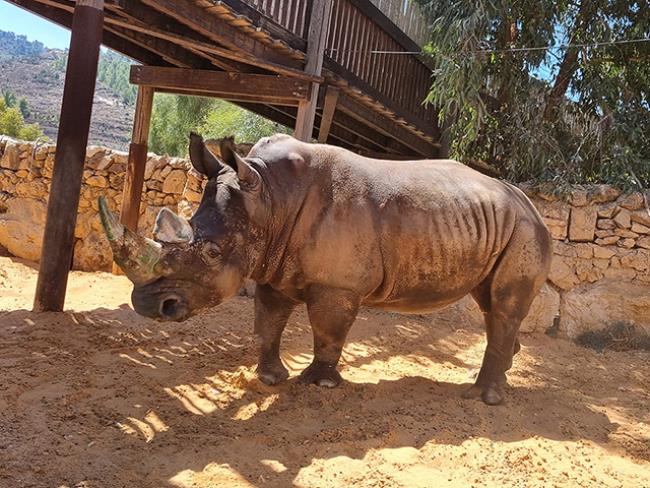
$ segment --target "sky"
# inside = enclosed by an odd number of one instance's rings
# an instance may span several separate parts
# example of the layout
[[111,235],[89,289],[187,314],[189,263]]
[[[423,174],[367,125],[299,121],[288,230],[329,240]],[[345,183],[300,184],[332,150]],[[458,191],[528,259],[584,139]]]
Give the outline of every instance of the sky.
[[70,32],[66,29],[15,6],[3,0],[0,0],[0,30],[13,32],[17,34],[24,35],[31,41],[37,40],[43,43],[46,47],[63,49],[69,47],[70,37]]

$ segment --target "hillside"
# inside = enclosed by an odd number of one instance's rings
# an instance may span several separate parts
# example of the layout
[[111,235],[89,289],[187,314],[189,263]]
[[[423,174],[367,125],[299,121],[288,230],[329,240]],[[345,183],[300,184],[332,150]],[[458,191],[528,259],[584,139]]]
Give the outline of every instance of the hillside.
[[[30,114],[25,121],[29,123],[38,123],[49,138],[56,141],[58,121],[65,77],[66,52],[59,50],[46,48],[40,42],[30,42],[23,36],[17,36],[9,32],[0,31],[0,89],[12,91],[19,98],[24,97],[29,101]],[[103,50],[101,58],[102,71],[96,86],[89,142],[123,150],[128,147],[133,117],[133,92],[124,82],[130,60],[110,52]]]

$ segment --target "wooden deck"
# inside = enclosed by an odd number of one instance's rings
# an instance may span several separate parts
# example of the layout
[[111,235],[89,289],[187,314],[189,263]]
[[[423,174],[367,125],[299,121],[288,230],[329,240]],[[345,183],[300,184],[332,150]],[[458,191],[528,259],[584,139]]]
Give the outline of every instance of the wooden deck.
[[[311,136],[367,154],[406,157],[431,157],[437,155],[439,138],[436,110],[421,105],[430,84],[431,72],[425,60],[410,54],[394,54],[417,51],[426,38],[426,25],[412,1],[398,0],[330,0],[322,66],[320,70],[307,69],[312,1],[304,0],[130,0],[104,1],[103,44],[124,54],[143,64],[148,71],[136,70],[132,71],[132,82],[153,86],[156,90],[219,96],[290,127],[294,127],[302,104],[309,100],[311,83],[317,82],[316,116]],[[67,0],[8,0],[12,3],[66,27],[71,28],[75,2]],[[232,75],[243,91],[233,93],[217,81],[219,72]],[[201,71],[189,77],[187,71],[179,71],[177,76],[155,68],[181,68]],[[266,83],[264,75],[278,78]],[[164,85],[159,86],[158,76],[164,76]],[[281,90],[285,81],[288,90]],[[186,85],[190,77],[195,81]]]

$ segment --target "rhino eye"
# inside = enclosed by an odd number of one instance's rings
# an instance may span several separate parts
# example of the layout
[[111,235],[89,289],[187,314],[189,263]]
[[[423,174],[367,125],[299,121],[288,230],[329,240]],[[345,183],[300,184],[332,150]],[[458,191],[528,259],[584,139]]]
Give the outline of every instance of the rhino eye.
[[215,243],[209,242],[204,245],[201,254],[202,258],[208,265],[215,264],[219,261],[221,254],[219,247]]

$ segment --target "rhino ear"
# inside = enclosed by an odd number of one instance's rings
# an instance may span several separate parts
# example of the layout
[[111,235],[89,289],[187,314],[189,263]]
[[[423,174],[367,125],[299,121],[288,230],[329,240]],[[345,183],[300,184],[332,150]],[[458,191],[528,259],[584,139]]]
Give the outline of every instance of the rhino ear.
[[220,151],[223,162],[232,168],[237,174],[242,189],[249,191],[257,191],[261,186],[261,178],[258,172],[243,158],[236,152],[233,137],[225,138],[220,141]]
[[194,168],[200,173],[210,178],[216,177],[223,166],[220,162],[209,150],[206,146],[201,136],[193,132],[190,135],[190,140],[189,149],[190,159]]
[[164,206],[157,215],[154,230],[154,240],[158,242],[179,244],[180,243],[187,243],[193,240],[193,232],[191,227],[186,220],[178,216],[173,212]]
[[262,180],[260,175],[252,165],[239,155],[235,153],[235,156],[237,168],[237,175],[242,189],[252,193],[256,193],[260,191],[262,186]]

